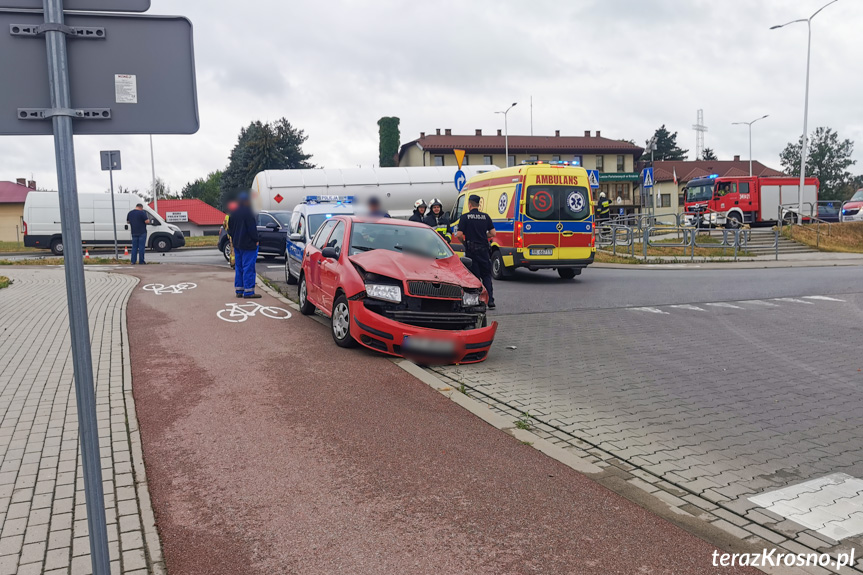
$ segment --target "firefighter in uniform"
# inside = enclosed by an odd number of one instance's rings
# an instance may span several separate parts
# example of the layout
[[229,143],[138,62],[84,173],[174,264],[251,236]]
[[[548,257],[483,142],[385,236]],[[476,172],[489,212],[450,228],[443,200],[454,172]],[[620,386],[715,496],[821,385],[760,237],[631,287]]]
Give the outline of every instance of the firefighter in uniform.
[[601,192],[597,204],[597,219],[601,222],[606,221],[609,217],[610,211],[611,201],[607,199],[605,192]]
[[480,196],[471,195],[468,200],[470,211],[460,216],[458,223],[458,229],[455,237],[461,242],[465,249],[465,255],[472,260],[472,273],[481,280],[488,293],[489,301],[488,305],[489,309],[495,309],[495,304],[493,295],[492,274],[489,240],[494,238],[496,234],[491,218],[485,213],[479,211]]

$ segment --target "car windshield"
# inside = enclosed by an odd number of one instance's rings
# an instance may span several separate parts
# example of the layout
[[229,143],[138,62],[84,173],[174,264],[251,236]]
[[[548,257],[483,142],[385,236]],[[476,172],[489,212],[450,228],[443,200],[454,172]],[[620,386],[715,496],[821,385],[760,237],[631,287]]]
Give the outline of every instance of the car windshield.
[[713,185],[711,182],[710,184],[694,185],[687,188],[686,197],[686,202],[691,202],[708,201],[712,199],[713,193]]
[[444,259],[454,255],[448,244],[444,242],[438,233],[428,227],[419,227],[378,223],[354,223],[352,227],[350,250],[351,255],[362,252],[380,249],[402,253],[409,253],[435,259]]
[[287,212],[270,212],[270,216],[271,215],[276,218],[276,219],[282,226],[289,227],[291,218],[291,213]]
[[328,219],[332,217],[332,214],[329,215],[325,214],[310,214],[308,217],[308,225],[307,229],[309,233],[309,237],[313,237],[322,224]]
[[863,201],[863,189],[861,189],[856,192],[852,197],[850,201]]

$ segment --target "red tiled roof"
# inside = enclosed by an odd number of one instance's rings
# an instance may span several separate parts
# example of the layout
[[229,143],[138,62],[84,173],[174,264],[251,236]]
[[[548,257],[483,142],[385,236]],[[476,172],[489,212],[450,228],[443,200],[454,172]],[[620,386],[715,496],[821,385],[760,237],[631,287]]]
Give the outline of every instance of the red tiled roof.
[[[749,175],[749,160],[713,161],[701,161],[654,161],[654,178],[656,182],[673,181],[675,171],[679,182],[687,182],[697,178],[716,174],[721,177],[730,177],[737,176],[744,177]],[[759,162],[753,161],[753,176],[770,177],[786,176],[783,172],[765,166]]]
[[7,181],[0,181],[0,204],[13,203],[24,203],[29,192],[34,192],[34,190],[16,183]]
[[[226,214],[198,199],[184,199],[176,200],[160,199],[158,203],[158,212],[161,217],[166,218],[166,212],[187,212],[189,221],[198,225],[222,225]],[[149,207],[153,208],[153,203],[151,202]]]
[[[642,156],[643,148],[625,141],[593,136],[529,136],[509,135],[508,142],[510,153],[523,153],[528,151],[541,153],[570,152],[592,153],[596,152],[611,153],[624,153]],[[464,149],[469,152],[490,152],[503,153],[505,149],[505,137],[494,135],[427,135],[400,146],[399,157],[403,156],[408,148],[418,143],[423,149],[432,151],[441,150]]]

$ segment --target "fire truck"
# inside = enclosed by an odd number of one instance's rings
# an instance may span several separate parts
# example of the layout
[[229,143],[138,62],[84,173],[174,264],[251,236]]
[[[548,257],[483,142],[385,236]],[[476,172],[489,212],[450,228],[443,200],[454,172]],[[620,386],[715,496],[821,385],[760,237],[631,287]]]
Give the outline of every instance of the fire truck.
[[[789,222],[798,222],[799,188],[799,178],[789,177],[721,177],[714,175],[690,181],[684,189],[685,213],[704,212],[703,220],[713,226],[738,227],[743,224],[775,224],[780,217]],[[803,221],[808,220],[811,213],[817,215],[818,192],[820,184],[816,178],[806,178],[803,193]]]

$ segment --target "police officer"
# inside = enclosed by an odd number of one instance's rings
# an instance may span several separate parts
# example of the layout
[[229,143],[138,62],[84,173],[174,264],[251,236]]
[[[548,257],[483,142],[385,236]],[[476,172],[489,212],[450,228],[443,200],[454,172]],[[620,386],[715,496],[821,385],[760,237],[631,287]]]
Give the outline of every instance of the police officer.
[[472,195],[468,198],[469,212],[462,215],[458,221],[458,229],[455,236],[465,246],[465,255],[472,260],[472,273],[480,279],[487,290],[489,299],[488,307],[492,309],[496,308],[493,295],[492,274],[490,255],[489,239],[493,239],[496,234],[491,218],[485,213],[479,211],[480,196]]
[[611,201],[607,199],[605,192],[601,192],[599,196],[599,200],[597,203],[597,219],[601,222],[606,220],[609,218]]

